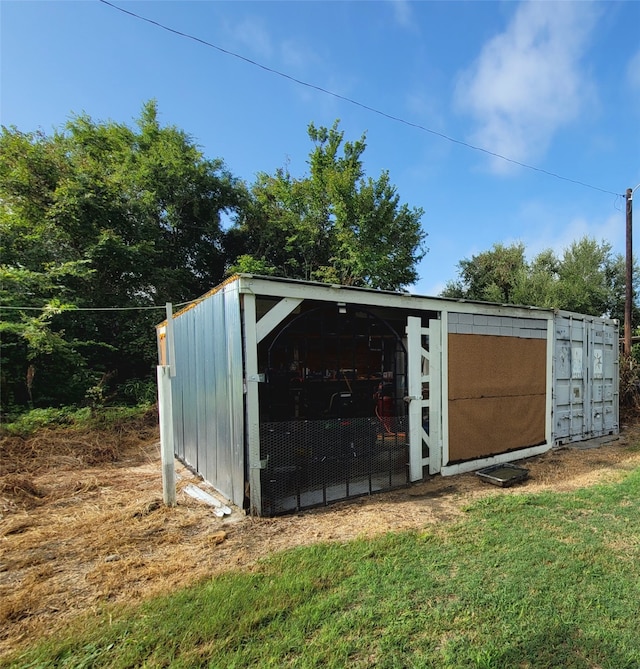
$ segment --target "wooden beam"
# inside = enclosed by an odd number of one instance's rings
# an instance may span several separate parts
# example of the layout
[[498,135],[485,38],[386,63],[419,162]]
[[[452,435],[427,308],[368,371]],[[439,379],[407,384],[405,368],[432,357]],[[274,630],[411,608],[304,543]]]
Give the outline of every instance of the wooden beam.
[[285,297],[279,301],[276,305],[260,318],[256,325],[256,343],[259,343],[276,327],[303,302],[303,298],[293,298]]

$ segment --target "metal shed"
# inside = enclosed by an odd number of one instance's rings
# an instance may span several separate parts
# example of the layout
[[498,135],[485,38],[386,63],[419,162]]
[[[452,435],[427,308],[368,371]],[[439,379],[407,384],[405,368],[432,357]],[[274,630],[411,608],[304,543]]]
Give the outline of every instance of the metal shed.
[[[274,515],[407,485],[433,474],[453,474],[542,453],[557,444],[618,432],[618,325],[614,321],[543,309],[473,302],[249,275],[236,275],[172,318],[175,371],[171,389],[175,453],[232,502],[259,515]],[[166,322],[158,326],[159,363],[166,364]]]

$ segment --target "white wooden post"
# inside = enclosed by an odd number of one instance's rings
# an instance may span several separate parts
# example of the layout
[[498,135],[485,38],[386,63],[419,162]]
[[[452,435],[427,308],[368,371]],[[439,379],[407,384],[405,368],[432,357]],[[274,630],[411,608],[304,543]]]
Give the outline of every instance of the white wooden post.
[[[423,328],[419,317],[407,317],[408,374],[409,430],[410,479],[414,482],[423,478],[423,468],[428,465],[430,475],[441,471],[442,457],[441,418],[442,406],[441,374],[442,336],[442,320],[432,319],[428,328]],[[425,431],[423,423],[423,413],[426,408],[429,412],[429,434]],[[429,346],[428,351],[423,345],[423,335],[429,335]],[[424,400],[423,391],[426,384],[429,389],[429,398]],[[429,457],[423,457],[423,444],[428,445]]]
[[160,431],[163,495],[164,503],[168,506],[175,506],[176,502],[173,423],[170,366],[157,365],[158,404]]
[[163,500],[166,506],[176,506],[175,465],[171,378],[175,375],[175,352],[173,336],[173,319],[171,303],[166,303],[167,322],[166,335],[167,357],[168,365],[157,365],[158,401],[161,450],[163,492]]
[[408,351],[408,383],[409,444],[410,478],[411,482],[423,479],[422,436],[422,387],[421,364],[421,319],[417,317],[408,317],[406,330]]
[[166,303],[166,319],[167,323],[166,330],[166,340],[167,352],[166,359],[169,369],[171,378],[175,377],[176,373],[175,356],[175,347],[173,322],[172,303]]
[[442,353],[443,323],[442,318],[429,320],[429,434],[428,438],[429,450],[429,474],[439,473],[442,465],[442,452],[443,448],[442,437],[442,420],[444,404],[442,390]]
[[[546,443],[550,446],[554,446],[553,430],[554,432],[553,420],[554,372],[555,338],[556,329],[555,328],[555,318],[552,317],[547,320],[547,332],[546,336],[547,340],[546,377],[545,435]],[[571,393],[569,393],[569,402],[572,401]],[[570,421],[573,416],[573,412],[570,412]]]

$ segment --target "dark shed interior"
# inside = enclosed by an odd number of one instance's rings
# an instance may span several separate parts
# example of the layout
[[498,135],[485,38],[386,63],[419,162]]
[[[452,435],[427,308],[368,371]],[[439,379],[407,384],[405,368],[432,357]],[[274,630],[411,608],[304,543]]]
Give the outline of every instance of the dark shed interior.
[[[260,343],[258,349],[259,368],[264,371],[264,380],[260,385],[260,440],[261,444],[263,515],[272,515],[392,488],[408,484],[407,396],[407,356],[404,341],[407,314],[406,310],[373,309],[341,303],[305,301],[273,332]],[[267,301],[260,306],[266,311],[269,306]]]

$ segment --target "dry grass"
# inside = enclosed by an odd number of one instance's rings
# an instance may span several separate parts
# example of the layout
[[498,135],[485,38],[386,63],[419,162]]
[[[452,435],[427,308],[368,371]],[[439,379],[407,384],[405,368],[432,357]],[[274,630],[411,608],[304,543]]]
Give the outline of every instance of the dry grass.
[[104,430],[85,430],[77,428],[59,427],[39,430],[35,436],[27,438],[19,436],[3,436],[0,441],[2,457],[0,461],[0,477],[11,473],[34,474],[55,469],[81,469],[94,465],[122,462],[135,448],[157,438],[157,414],[155,410],[150,410],[138,419],[123,420]]
[[569,490],[619,478],[623,473],[640,465],[640,451],[633,447],[640,437],[637,430],[628,430],[624,438],[592,450],[562,449],[528,460],[531,478],[522,485],[504,490],[485,484],[472,474],[446,478],[436,477],[409,488],[276,519],[249,518],[237,509],[231,517],[219,520],[209,507],[180,492],[187,483],[200,481],[184,467],[179,466],[178,507],[169,510],[162,503],[161,471],[154,415],[142,423],[113,432],[85,434],[67,429],[49,430],[28,441],[11,437],[0,441],[0,513],[0,654],[4,654],[57,629],[75,617],[115,602],[135,602],[228,569],[249,568],[260,558],[273,551],[320,541],[340,541],[396,530],[418,528],[454,520],[472,500],[490,494],[516,494],[523,491]]

